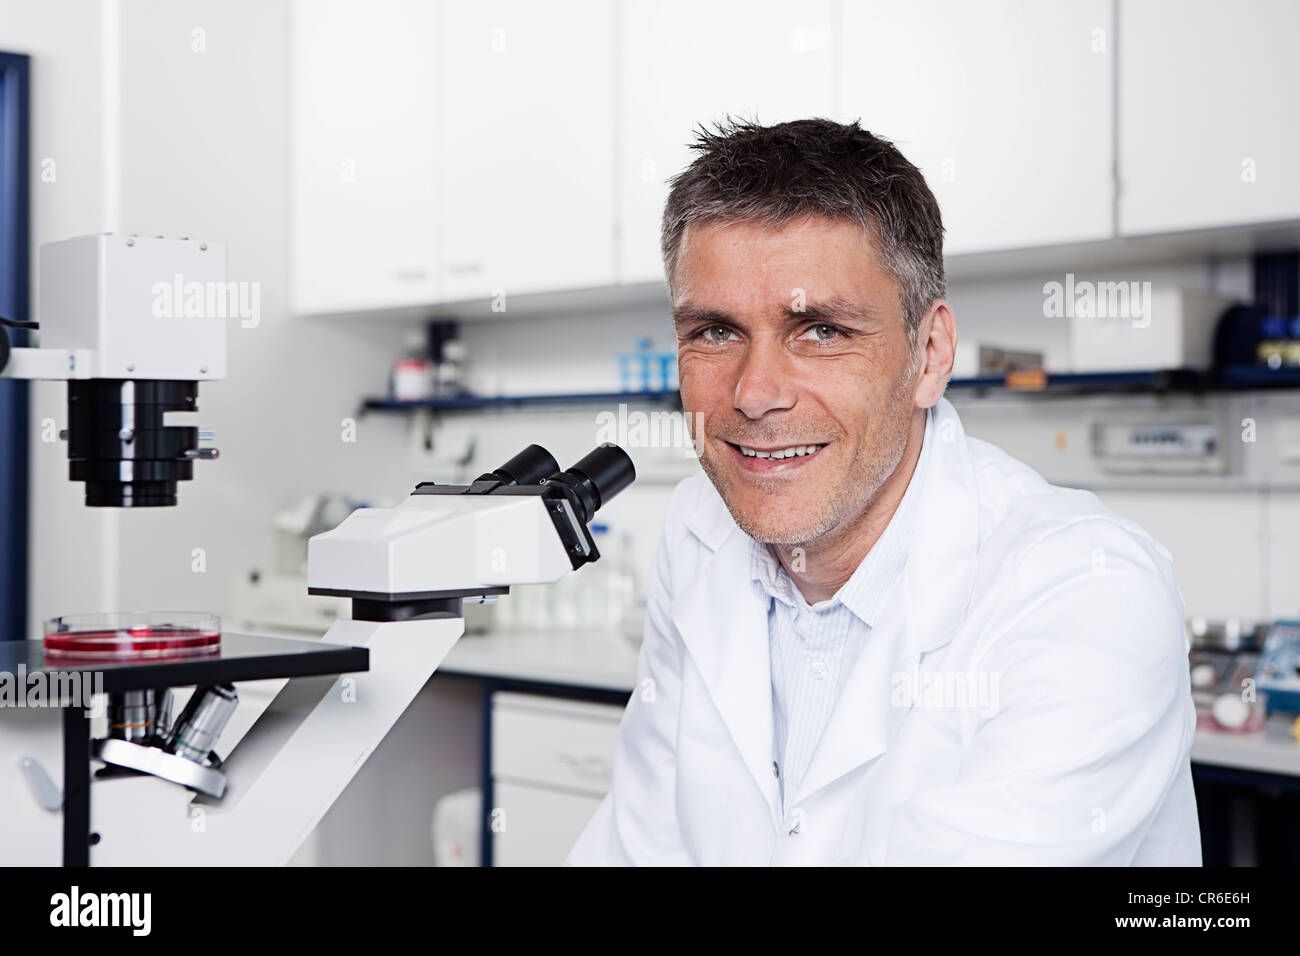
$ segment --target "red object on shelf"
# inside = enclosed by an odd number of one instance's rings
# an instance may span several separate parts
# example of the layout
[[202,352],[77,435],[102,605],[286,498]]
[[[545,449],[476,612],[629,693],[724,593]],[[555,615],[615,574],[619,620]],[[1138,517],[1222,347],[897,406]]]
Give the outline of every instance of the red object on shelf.
[[221,633],[219,619],[212,615],[192,613],[168,614],[157,612],[86,615],[53,619],[47,623],[44,647],[46,656],[53,659],[85,661],[197,656],[215,653],[219,650]]

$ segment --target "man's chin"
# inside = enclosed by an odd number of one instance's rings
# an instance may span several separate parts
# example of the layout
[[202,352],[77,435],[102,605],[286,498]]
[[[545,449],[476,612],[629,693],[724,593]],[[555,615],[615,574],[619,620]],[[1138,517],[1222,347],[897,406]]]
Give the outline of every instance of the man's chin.
[[734,469],[725,465],[719,470],[714,461],[701,457],[701,463],[723,499],[734,520],[748,536],[762,543],[789,546],[805,544],[822,534],[825,515],[810,512],[810,500],[816,500],[818,496],[809,493],[806,484],[795,489],[782,480],[769,481],[746,474],[737,474]]
[[797,546],[806,544],[818,537],[822,530],[818,526],[818,515],[802,515],[795,511],[774,512],[770,502],[766,502],[762,508],[754,509],[739,503],[735,504],[728,503],[728,507],[735,521],[744,533],[760,543],[787,546]]

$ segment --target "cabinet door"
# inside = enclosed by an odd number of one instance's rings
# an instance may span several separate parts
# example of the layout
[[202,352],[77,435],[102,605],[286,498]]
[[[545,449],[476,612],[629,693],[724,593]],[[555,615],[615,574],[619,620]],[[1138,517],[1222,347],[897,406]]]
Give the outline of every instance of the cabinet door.
[[620,199],[620,280],[627,283],[664,279],[658,239],[668,179],[682,170],[693,159],[689,146],[695,126],[716,122],[726,114],[757,119],[765,124],[832,114],[834,78],[831,7],[829,0],[801,3],[784,0],[713,0],[707,3],[673,0],[655,3],[627,0],[620,5],[620,149],[618,172]]
[[436,6],[416,0],[376,0],[362,4],[339,0],[299,0],[291,7],[291,279],[293,306],[296,312],[330,312],[429,303],[437,298],[436,231],[439,220],[436,197],[435,96]]
[[1300,34],[1300,5],[1292,0],[1248,0],[1230,5],[1204,0],[1120,0],[1120,229],[1127,235],[1300,218],[1300,60],[1296,49]]
[[1068,3],[1044,3],[1039,0],[919,0],[903,4],[890,0],[844,0],[841,40],[841,110],[845,119],[860,118],[864,127],[890,139],[921,169],[942,207],[948,254],[1005,249],[1104,238],[1113,234],[1113,177],[1112,84],[1114,44],[1110,0],[1074,0]]
[[450,300],[610,284],[613,280],[613,138],[608,130],[614,116],[613,7],[607,0],[554,0],[545,4],[526,0],[449,0],[444,6],[442,49],[446,117],[441,162],[445,206],[442,222],[444,298]]
[[496,816],[493,837],[493,865],[501,867],[521,866],[540,867],[561,866],[600,804],[602,798],[513,783],[496,783],[493,812]]

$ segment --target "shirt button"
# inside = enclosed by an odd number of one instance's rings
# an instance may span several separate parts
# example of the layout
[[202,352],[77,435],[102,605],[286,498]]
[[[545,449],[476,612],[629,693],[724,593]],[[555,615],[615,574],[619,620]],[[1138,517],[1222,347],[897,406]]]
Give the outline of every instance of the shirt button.
[[825,661],[821,660],[817,660],[811,664],[812,673],[815,679],[820,680],[825,680],[829,675],[829,668]]

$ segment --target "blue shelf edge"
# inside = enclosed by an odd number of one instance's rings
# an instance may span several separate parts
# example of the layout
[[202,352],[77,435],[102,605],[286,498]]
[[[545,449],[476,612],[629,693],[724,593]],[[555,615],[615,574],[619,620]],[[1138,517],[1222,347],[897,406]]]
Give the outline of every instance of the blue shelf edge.
[[[949,389],[960,391],[1002,389],[1015,393],[1130,390],[1179,391],[1224,391],[1281,388],[1300,388],[1300,368],[1271,369],[1249,366],[1231,366],[1217,371],[1182,369],[1048,373],[1043,388],[1008,386],[1004,375],[991,375],[954,379],[949,382]],[[636,392],[563,393],[502,396],[465,395],[416,401],[400,401],[379,397],[365,398],[362,408],[372,411],[409,411],[419,409],[434,411],[458,411],[501,407],[600,403],[681,403],[677,389]]]
[[958,390],[1003,389],[1013,392],[1068,391],[1146,390],[1163,391],[1234,391],[1300,387],[1300,366],[1274,369],[1252,366],[1228,366],[1218,370],[1174,369],[1047,373],[1043,387],[1023,386],[1008,386],[1004,376],[983,376],[950,380],[949,388]]
[[631,403],[659,403],[680,401],[679,393],[676,389],[658,391],[542,394],[507,396],[486,396],[468,395],[413,401],[401,401],[385,398],[367,398],[362,405],[366,410],[385,411],[405,411],[421,409],[436,411],[447,411],[512,406],[626,402]]

